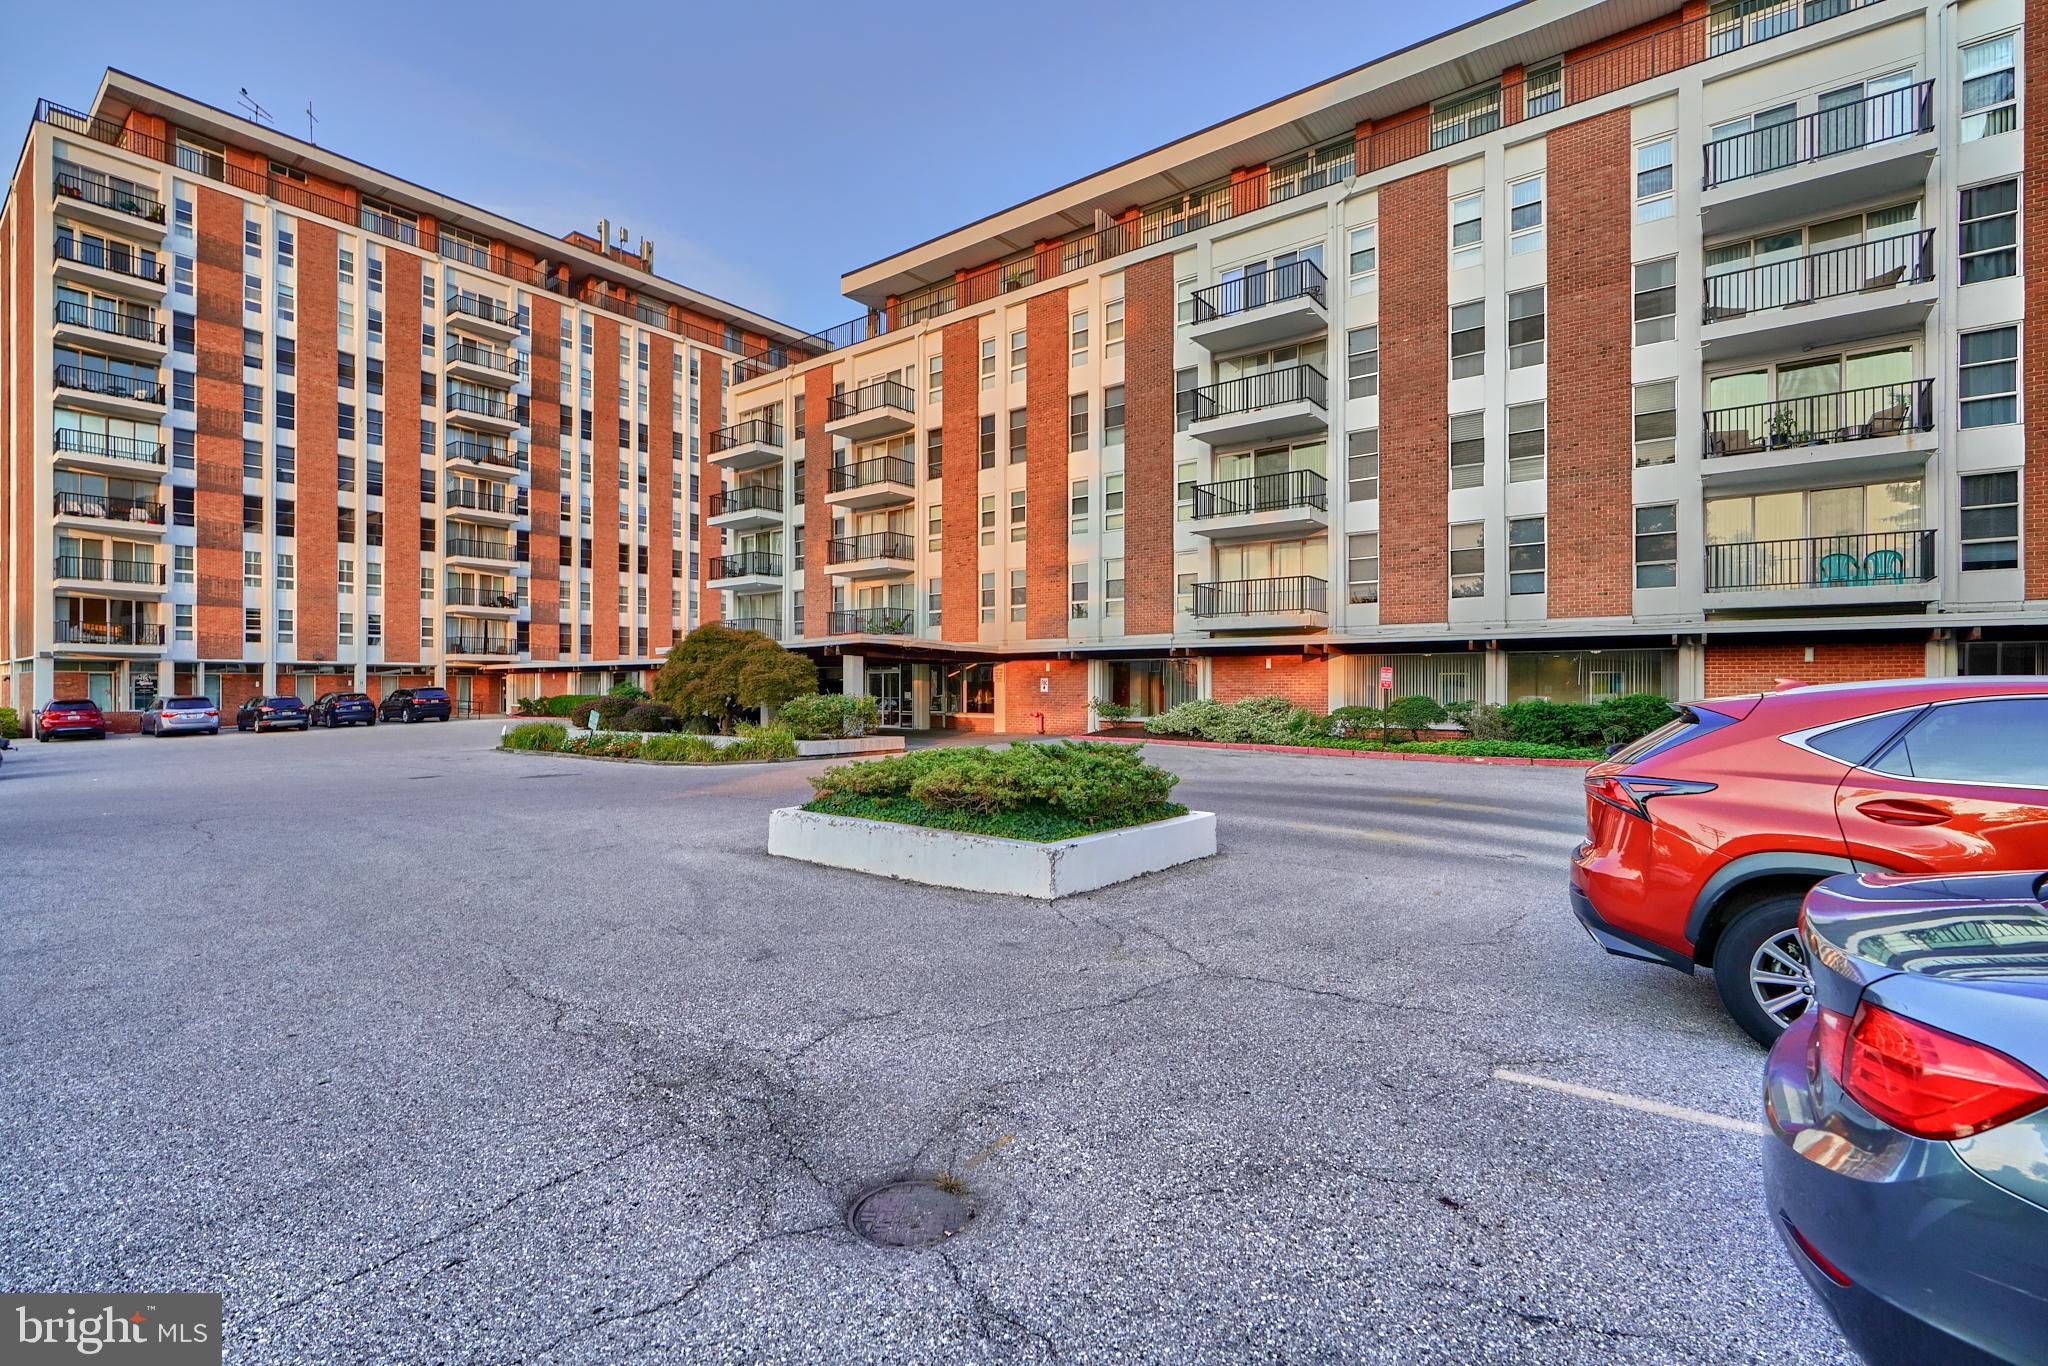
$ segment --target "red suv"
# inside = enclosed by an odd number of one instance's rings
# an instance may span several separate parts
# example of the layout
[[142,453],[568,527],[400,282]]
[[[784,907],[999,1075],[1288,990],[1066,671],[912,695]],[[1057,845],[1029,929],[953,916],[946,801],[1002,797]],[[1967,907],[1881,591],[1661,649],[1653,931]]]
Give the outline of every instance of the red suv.
[[1585,776],[1588,835],[1572,856],[1570,898],[1575,915],[1608,952],[1692,971],[1710,966],[1725,1008],[1753,1036],[1767,1045],[1808,1006],[1812,988],[1796,926],[1802,898],[1822,878],[1845,872],[1920,874],[2048,869],[2048,678],[1983,677],[1790,687],[1773,693],[1695,702],[1664,727],[1615,753]]
[[39,711],[33,714],[33,729],[38,741],[46,742],[56,735],[89,735],[97,739],[106,739],[107,724],[99,705],[88,699],[54,699],[45,703]]

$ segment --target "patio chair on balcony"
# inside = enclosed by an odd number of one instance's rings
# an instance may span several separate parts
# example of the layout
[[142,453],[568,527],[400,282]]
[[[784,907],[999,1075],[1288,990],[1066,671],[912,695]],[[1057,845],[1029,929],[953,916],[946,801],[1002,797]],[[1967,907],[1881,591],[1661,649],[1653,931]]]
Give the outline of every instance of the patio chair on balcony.
[[1887,548],[1873,551],[1864,557],[1862,568],[1864,581],[1872,583],[1904,583],[1906,579],[1906,563],[1904,555],[1899,550]]
[[1762,444],[1758,437],[1744,429],[1717,430],[1710,433],[1708,439],[1709,454],[1717,456],[1733,455],[1752,452],[1762,448]]
[[1896,287],[1903,278],[1907,267],[1903,264],[1869,278],[1862,287],[1862,292],[1867,293],[1882,292]]
[[1855,556],[1846,553],[1834,552],[1823,555],[1819,561],[1819,586],[1854,586],[1865,582],[1861,566]]
[[1872,438],[1899,435],[1905,428],[1908,412],[1907,403],[1899,402],[1876,412],[1860,431],[1862,436]]

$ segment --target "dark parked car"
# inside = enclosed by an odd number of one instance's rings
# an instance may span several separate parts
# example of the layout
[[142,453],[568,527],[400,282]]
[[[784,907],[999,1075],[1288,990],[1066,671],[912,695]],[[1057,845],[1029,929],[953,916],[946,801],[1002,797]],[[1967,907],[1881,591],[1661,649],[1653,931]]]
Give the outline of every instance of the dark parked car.
[[436,687],[423,687],[412,689],[398,689],[385,696],[379,709],[380,720],[401,720],[409,723],[429,719],[447,721],[451,718],[453,707],[447,689]]
[[1843,875],[1823,882],[1806,897],[1801,930],[1813,969],[1814,1005],[1773,1046],[1765,1075],[1765,1182],[1770,1215],[1797,1266],[1860,1354],[1871,1363],[2048,1362],[2048,1057],[2048,875],[2026,872],[1914,877]]
[[375,703],[363,692],[330,692],[318,696],[308,710],[309,724],[332,728],[338,725],[352,726],[357,724],[374,725],[378,717]]
[[32,729],[39,742],[46,742],[56,735],[87,735],[102,740],[107,736],[107,725],[100,707],[90,699],[52,699],[32,715]]
[[155,698],[140,716],[140,729],[143,734],[160,737],[175,733],[202,733],[217,735],[220,729],[220,714],[217,706],[209,697]]
[[307,730],[310,725],[309,713],[305,705],[295,696],[250,698],[239,707],[236,714],[236,727],[238,731],[253,731],[260,733],[267,729],[288,729]]

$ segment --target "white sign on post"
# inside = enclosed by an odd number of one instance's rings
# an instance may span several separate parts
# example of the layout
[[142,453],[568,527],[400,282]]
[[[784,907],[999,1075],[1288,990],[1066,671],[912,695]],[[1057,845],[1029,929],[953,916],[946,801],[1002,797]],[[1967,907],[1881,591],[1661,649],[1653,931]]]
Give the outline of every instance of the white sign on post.
[[1042,693],[1049,693],[1049,677],[1041,676],[1039,683],[1039,691]]

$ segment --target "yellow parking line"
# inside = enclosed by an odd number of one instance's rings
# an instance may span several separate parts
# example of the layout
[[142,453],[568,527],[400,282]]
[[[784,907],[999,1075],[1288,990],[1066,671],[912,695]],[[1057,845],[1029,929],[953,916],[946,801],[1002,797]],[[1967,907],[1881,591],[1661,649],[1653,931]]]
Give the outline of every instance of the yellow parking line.
[[1753,1136],[1765,1136],[1765,1127],[1753,1121],[1740,1120],[1642,1097],[1637,1097],[1505,1069],[1496,1068],[1491,1074],[1497,1079],[1553,1091],[1579,1098]]

